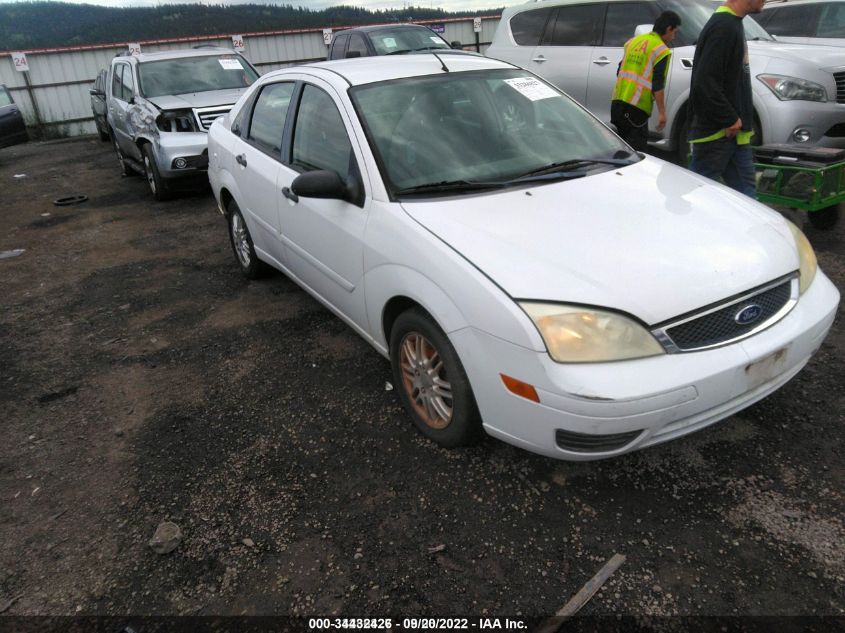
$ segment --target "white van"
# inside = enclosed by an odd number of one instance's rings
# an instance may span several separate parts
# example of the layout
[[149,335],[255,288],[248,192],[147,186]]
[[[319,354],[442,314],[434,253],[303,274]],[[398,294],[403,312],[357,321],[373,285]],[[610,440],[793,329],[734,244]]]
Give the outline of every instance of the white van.
[[[663,10],[673,10],[681,16],[682,26],[673,44],[673,53],[666,95],[667,125],[662,133],[656,132],[657,116],[651,119],[650,143],[664,150],[674,150],[686,136],[686,112],[696,38],[716,7],[712,0],[541,0],[506,9],[486,55],[516,64],[537,74],[562,89],[602,119],[609,122],[611,97],[625,41],[633,36],[637,25],[651,25]],[[749,46],[756,131],[754,143],[788,143],[845,148],[845,50],[831,47],[789,44],[776,41],[752,19],[745,19],[744,24]]]

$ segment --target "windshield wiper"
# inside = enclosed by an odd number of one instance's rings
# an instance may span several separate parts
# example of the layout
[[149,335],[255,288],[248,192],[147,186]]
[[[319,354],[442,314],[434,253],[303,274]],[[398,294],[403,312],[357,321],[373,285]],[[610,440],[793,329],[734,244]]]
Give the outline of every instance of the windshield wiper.
[[401,49],[399,50],[393,51],[386,53],[385,54],[385,55],[389,55],[404,54],[411,52],[411,50],[409,49]]
[[635,163],[636,161],[625,159],[609,159],[574,159],[550,164],[534,170],[524,173],[515,179],[519,181],[537,176],[567,174],[586,175],[582,172],[566,172],[560,170],[575,168],[584,168],[599,164],[604,164],[618,166],[627,166]]
[[444,181],[433,183],[427,183],[398,190],[394,195],[405,195],[427,193],[437,193],[453,191],[475,191],[506,186],[507,183],[497,182],[483,182],[463,180],[456,180],[452,181]]
[[450,50],[446,47],[442,46],[428,46],[424,47],[418,48],[413,49],[414,52],[432,50]]

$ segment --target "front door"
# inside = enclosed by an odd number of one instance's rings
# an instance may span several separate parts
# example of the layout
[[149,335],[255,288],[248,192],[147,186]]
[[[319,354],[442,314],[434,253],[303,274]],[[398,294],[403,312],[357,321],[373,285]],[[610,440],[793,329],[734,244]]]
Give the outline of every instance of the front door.
[[338,107],[332,87],[315,80],[304,84],[293,126],[289,164],[282,167],[278,183],[280,234],[287,253],[289,271],[362,333],[367,330],[363,288],[363,239],[367,215],[367,202],[358,204],[341,200],[298,197],[290,189],[293,180],[301,173],[314,170],[336,171],[343,179],[354,179],[364,186],[357,167],[362,163],[350,138],[351,127],[348,113]]

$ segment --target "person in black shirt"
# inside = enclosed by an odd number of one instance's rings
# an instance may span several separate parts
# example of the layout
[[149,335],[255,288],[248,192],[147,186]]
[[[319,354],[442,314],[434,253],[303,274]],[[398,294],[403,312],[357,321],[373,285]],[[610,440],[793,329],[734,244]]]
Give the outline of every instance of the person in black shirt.
[[693,62],[689,107],[690,125],[688,139],[693,145],[691,171],[713,179],[721,179],[729,186],[754,198],[756,193],[754,165],[750,143],[753,132],[753,109],[748,51],[742,20],[746,15],[760,12],[766,0],[727,0],[711,17],[699,35]]

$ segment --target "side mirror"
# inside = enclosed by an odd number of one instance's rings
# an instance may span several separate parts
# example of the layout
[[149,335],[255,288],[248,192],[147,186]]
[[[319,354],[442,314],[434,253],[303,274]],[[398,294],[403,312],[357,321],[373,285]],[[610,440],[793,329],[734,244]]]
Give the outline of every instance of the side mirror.
[[93,96],[104,97],[105,97],[105,93],[101,90],[95,89],[91,88],[93,89],[89,89],[89,94]]
[[449,43],[452,49],[460,50],[464,47],[460,41],[453,41]]
[[638,36],[649,33],[653,30],[653,24],[641,24],[636,27],[634,34],[635,37]]
[[360,51],[348,51],[346,54],[346,58],[359,58],[362,56]]
[[294,179],[291,185],[291,189],[297,196],[325,199],[336,199],[347,200],[350,196],[349,189],[346,184],[336,172],[325,170],[317,170],[303,173]]

